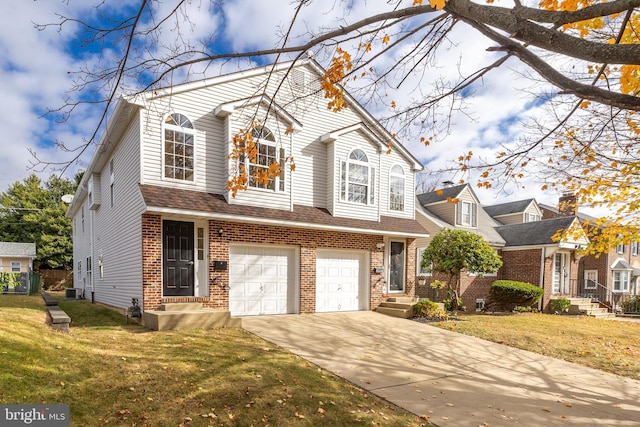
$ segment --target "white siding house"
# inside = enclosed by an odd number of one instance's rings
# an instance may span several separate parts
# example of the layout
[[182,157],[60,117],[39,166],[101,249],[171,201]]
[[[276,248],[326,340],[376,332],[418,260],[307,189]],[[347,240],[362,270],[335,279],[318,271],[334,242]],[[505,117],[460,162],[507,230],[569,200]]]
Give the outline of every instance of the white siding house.
[[[347,94],[348,108],[337,113],[328,110],[317,83],[324,70],[314,61],[308,60],[265,67],[121,98],[67,213],[74,221],[74,255],[77,284],[96,301],[123,309],[136,297],[144,310],[156,310],[163,304],[188,301],[239,315],[373,309],[392,295],[415,295],[415,240],[428,234],[415,218],[414,174],[423,168],[419,162]],[[274,163],[286,164],[281,174],[265,183],[250,182],[248,188],[234,196],[226,184],[241,166],[254,171]],[[258,155],[254,164],[250,158],[232,159],[234,135],[247,130],[254,133]]]

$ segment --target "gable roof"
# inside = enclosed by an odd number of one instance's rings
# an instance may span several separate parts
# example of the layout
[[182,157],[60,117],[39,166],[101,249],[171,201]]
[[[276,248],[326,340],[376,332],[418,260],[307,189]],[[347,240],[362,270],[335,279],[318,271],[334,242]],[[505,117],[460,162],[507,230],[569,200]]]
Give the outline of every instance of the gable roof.
[[[184,83],[159,89],[155,89],[133,95],[125,95],[119,98],[102,134],[66,214],[70,219],[77,212],[87,194],[87,182],[93,173],[101,170],[112,154],[117,148],[117,144],[128,125],[139,111],[149,108],[149,103],[156,99],[196,90],[261,75],[271,76],[280,71],[288,72],[293,68],[304,67],[314,73],[319,77],[326,73],[324,69],[316,60],[309,58],[283,62],[279,62],[246,70],[237,71],[192,82]],[[358,102],[355,98],[345,91],[344,96],[350,108],[361,116],[367,128],[387,143],[410,163],[413,169],[418,171],[423,169],[422,163],[397,140],[395,136],[382,126],[377,119]],[[271,103],[271,97],[257,96],[248,100],[237,100],[221,104],[214,108],[217,114],[229,114],[238,103],[247,102]],[[277,106],[276,113],[290,122],[294,130],[300,129],[300,123],[281,106]]]
[[25,257],[36,258],[36,247],[35,243],[27,243],[5,242],[0,242],[0,257]]
[[504,238],[507,247],[524,246],[530,246],[560,244],[551,238],[560,230],[564,230],[571,227],[576,218],[567,216],[538,221],[498,226],[495,230]]
[[[418,203],[416,203],[416,210],[440,228],[457,228],[455,224],[451,224],[429,210],[428,206],[435,203],[446,202],[449,198],[454,199],[464,191],[468,184],[463,184],[452,187],[446,187],[442,189],[416,196]],[[476,233],[481,236],[492,246],[496,247],[501,247],[505,245],[505,241],[495,229],[500,224],[484,211],[482,206],[478,203]],[[477,201],[477,197],[469,186],[469,190],[473,196]]]
[[294,205],[293,211],[241,205],[228,204],[222,195],[190,190],[186,190],[148,185],[138,185],[148,212],[171,213],[176,212],[236,222],[256,223],[303,228],[340,231],[364,234],[383,233],[411,237],[428,237],[429,233],[415,219],[409,219],[381,216],[379,221],[362,220],[350,218],[334,217],[328,210],[309,206]]
[[621,258],[618,258],[613,264],[611,267],[611,270],[634,270],[634,268],[625,260]]
[[467,184],[462,184],[457,186],[447,187],[423,194],[417,195],[418,200],[420,204],[424,206],[435,203],[447,201],[449,199],[453,199],[460,195],[463,190],[469,185]]
[[491,216],[494,217],[511,214],[524,212],[536,199],[531,198],[529,199],[503,203],[484,207],[485,211]]

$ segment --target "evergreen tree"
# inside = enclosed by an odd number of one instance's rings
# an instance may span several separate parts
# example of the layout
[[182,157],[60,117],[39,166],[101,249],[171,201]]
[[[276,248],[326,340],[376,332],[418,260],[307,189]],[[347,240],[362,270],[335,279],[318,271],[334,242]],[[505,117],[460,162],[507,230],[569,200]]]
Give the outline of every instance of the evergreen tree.
[[74,194],[78,182],[52,175],[46,182],[42,182],[35,174],[31,174],[21,182],[16,182],[0,195],[0,240],[7,242],[36,243],[37,256],[34,262],[34,269],[46,268],[57,269],[71,269],[73,265],[72,226],[72,220],[64,216],[68,206],[62,200],[63,194]]

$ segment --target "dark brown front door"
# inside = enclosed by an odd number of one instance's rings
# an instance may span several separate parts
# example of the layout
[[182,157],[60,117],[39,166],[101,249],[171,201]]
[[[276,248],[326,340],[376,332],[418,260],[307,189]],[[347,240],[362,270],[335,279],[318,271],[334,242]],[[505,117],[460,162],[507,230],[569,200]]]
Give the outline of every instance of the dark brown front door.
[[194,224],[190,222],[168,221],[166,219],[163,223],[163,296],[194,296]]

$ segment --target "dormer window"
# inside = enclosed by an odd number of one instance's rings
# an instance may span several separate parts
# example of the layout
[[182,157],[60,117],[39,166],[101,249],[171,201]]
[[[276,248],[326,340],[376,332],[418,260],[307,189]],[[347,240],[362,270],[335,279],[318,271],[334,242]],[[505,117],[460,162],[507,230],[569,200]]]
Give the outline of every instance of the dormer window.
[[168,116],[164,122],[164,178],[193,182],[194,178],[194,146],[195,132],[191,121],[185,116],[181,114],[175,113]]
[[393,211],[404,211],[405,176],[403,168],[399,165],[396,165],[391,168],[390,174],[389,189],[390,204],[389,208]]
[[457,225],[473,227],[477,227],[477,204],[470,202],[462,201],[457,204]]
[[[284,148],[278,148],[274,134],[268,128],[260,126],[253,129],[252,136],[256,145],[256,156],[254,160],[248,156],[244,156],[245,167],[249,176],[249,187],[272,190],[285,191],[285,152]],[[267,176],[270,166],[274,163],[279,164],[281,172],[278,176],[268,178],[268,182],[258,177],[263,176]]]
[[525,222],[532,222],[539,221],[541,220],[540,215],[531,213],[525,213]]
[[367,155],[360,149],[355,149],[350,153],[346,162],[342,162],[341,179],[341,200],[361,204],[373,204],[375,200],[374,195],[375,169],[370,166]]

